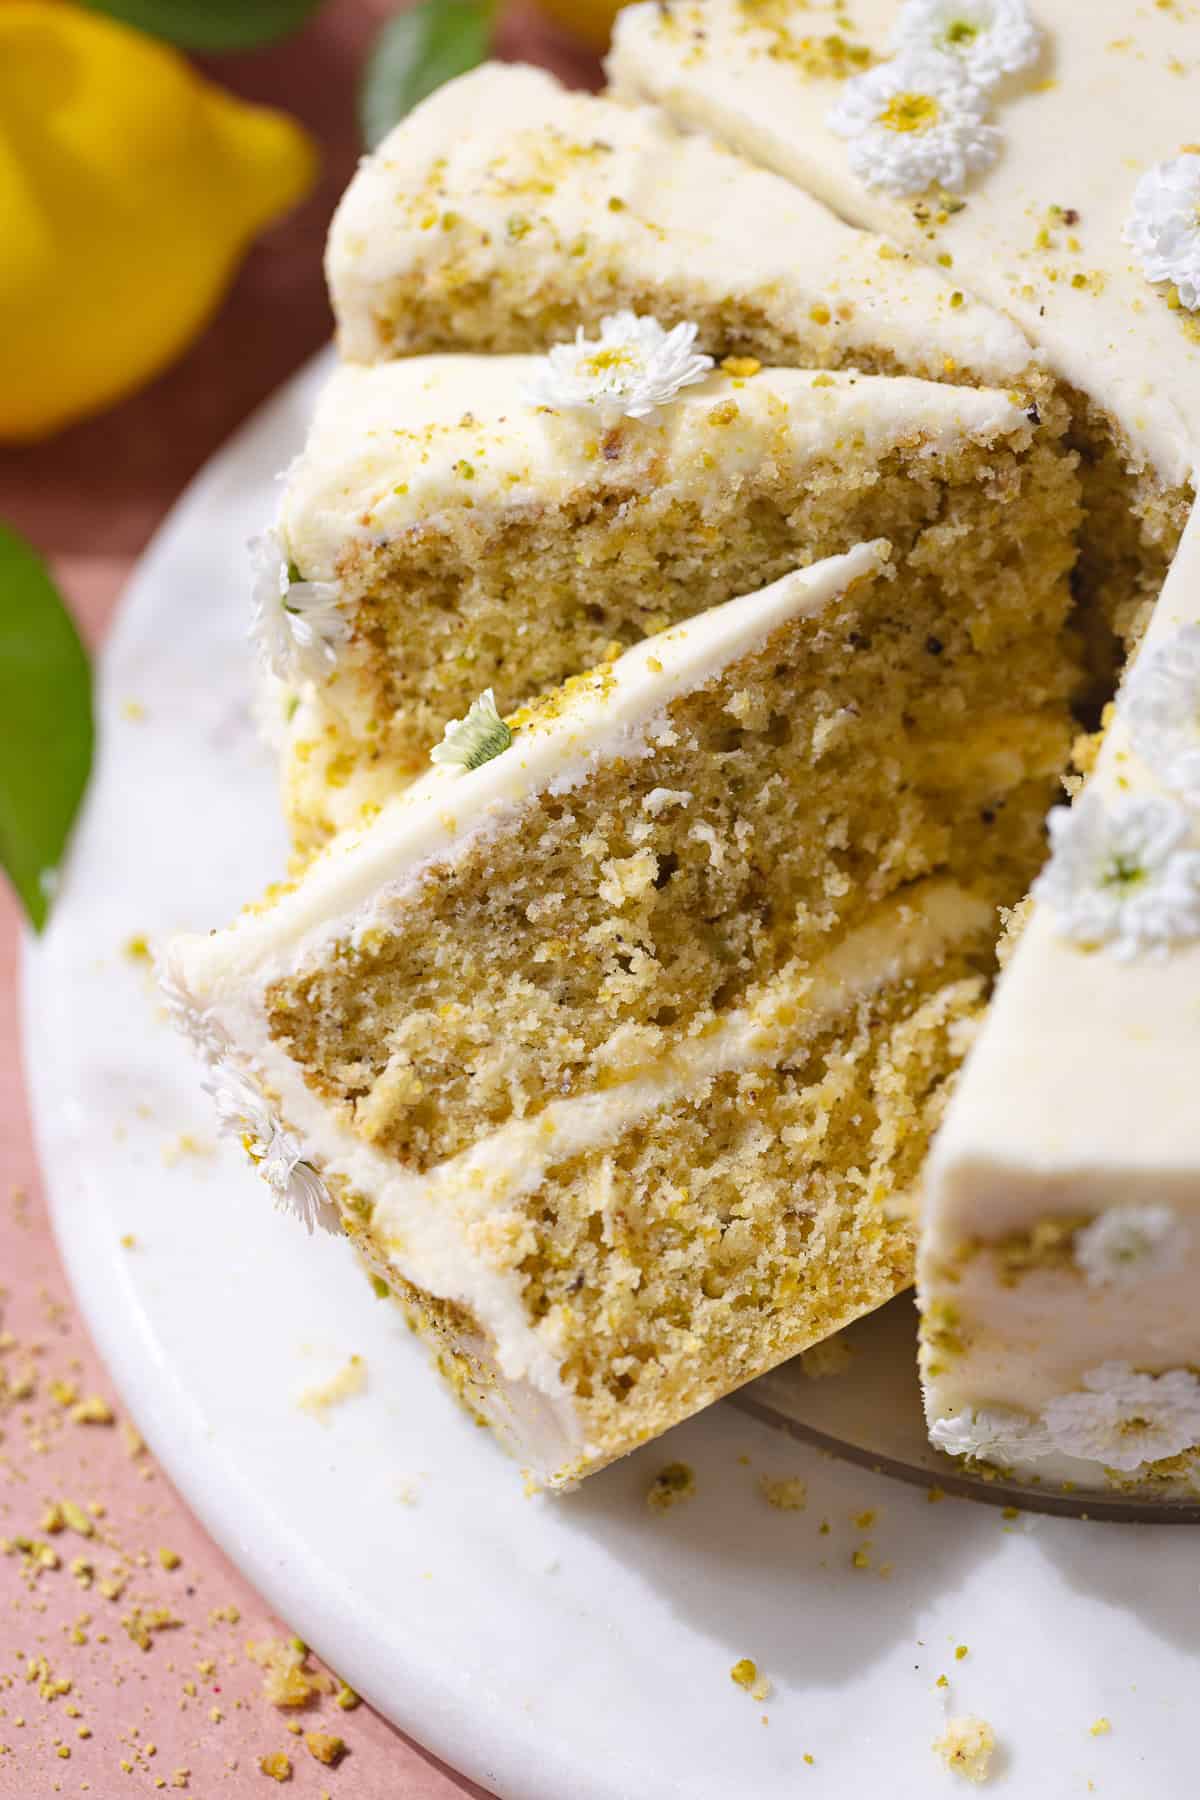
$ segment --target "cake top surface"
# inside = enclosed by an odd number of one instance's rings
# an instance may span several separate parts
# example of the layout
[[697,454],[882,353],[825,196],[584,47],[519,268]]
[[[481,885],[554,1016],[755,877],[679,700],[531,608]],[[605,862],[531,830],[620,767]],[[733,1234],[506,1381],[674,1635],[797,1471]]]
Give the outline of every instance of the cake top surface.
[[897,378],[765,368],[745,377],[717,371],[683,389],[651,418],[625,418],[613,428],[593,409],[549,408],[538,397],[545,358],[453,355],[340,367],[323,393],[306,450],[291,472],[281,511],[281,528],[290,555],[308,579],[330,579],[350,541],[377,541],[456,516],[482,524],[495,515],[566,505],[573,497],[664,490],[697,498],[770,465],[780,476],[798,475],[815,460],[851,454],[876,460],[900,445],[933,452],[1029,432],[1029,419],[1020,401],[1007,393]]
[[[453,341],[470,306],[490,305],[499,348],[517,316],[546,312],[552,325],[578,311],[578,295],[607,283],[705,304],[737,337],[739,308],[828,348],[827,360],[850,362],[883,349],[902,367],[938,377],[963,369],[986,381],[1009,382],[1028,370],[1033,357],[1023,333],[983,304],[951,300],[955,285],[938,271],[851,227],[786,182],[697,136],[682,135],[658,109],[567,91],[542,70],[494,63],[446,85],[414,112],[361,165],[334,218],[327,255],[327,273],[344,354],[363,361],[390,354],[390,309],[424,302]],[[487,296],[498,277],[508,291]]]
[[[973,18],[1007,13],[1017,20],[987,38],[1002,66],[977,70],[982,39],[961,48],[975,57],[973,98],[944,76],[957,51],[930,61],[942,8],[878,0],[853,0],[851,24],[821,7],[776,0],[673,0],[632,6],[620,16],[609,72],[620,92],[660,100],[676,118],[705,128],[791,178],[843,215],[948,266],[953,279],[1017,319],[1057,372],[1116,420],[1129,447],[1172,485],[1190,478],[1200,438],[1200,316],[1186,270],[1200,278],[1200,168],[1195,93],[1200,60],[1200,6],[1192,0],[1130,6],[1127,0],[1037,0],[1027,8],[967,7]],[[1149,263],[1126,237],[1139,179],[1151,175],[1136,205],[1159,244],[1160,258]],[[1148,278],[1170,248],[1171,279]],[[830,55],[841,31],[854,54]]]
[[876,577],[886,564],[890,547],[880,539],[786,576],[757,593],[741,596],[639,643],[612,662],[570,681],[555,693],[512,717],[512,744],[474,768],[442,762],[390,801],[367,827],[339,838],[315,859],[304,876],[269,905],[245,912],[226,932],[176,939],[171,948],[172,970],[201,1007],[279,958],[292,963],[384,893],[396,893],[435,858],[446,856],[514,808],[550,789],[563,792],[585,776],[594,760],[653,745],[653,724],[674,699],[705,684],[792,618],[829,608],[856,583]]

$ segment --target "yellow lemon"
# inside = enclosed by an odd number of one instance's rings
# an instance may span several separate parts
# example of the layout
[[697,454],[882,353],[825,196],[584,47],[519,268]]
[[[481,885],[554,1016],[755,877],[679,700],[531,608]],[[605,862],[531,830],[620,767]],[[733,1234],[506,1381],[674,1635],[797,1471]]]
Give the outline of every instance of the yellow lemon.
[[0,440],[32,439],[103,406],[149,379],[193,338],[211,313],[249,242],[267,223],[293,206],[310,187],[316,168],[316,148],[303,128],[278,111],[245,104],[202,79],[178,53],[139,32],[59,0],[5,0],[0,18]]
[[537,0],[540,10],[567,28],[580,40],[598,52],[608,48],[614,19],[626,0]]

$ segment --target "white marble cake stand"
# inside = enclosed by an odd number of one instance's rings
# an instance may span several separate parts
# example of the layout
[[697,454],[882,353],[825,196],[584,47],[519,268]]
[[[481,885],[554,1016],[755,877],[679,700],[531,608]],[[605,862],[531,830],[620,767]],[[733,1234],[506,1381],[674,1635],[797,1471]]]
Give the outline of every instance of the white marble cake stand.
[[[375,1301],[341,1240],[313,1239],[268,1207],[258,1181],[231,1148],[164,1158],[185,1132],[213,1147],[212,1121],[188,1052],[163,1022],[145,968],[123,952],[130,936],[219,923],[283,865],[271,770],[249,725],[243,540],[272,512],[272,478],[299,445],[318,376],[314,368],[292,383],[198,478],[144,559],[108,647],[101,679],[102,757],[49,934],[26,960],[25,1011],[30,1087],[59,1238],[85,1314],[132,1412],[197,1514],[266,1597],[365,1697],[438,1754],[508,1800],[851,1800],[918,1800],[958,1790],[930,1751],[948,1712],[990,1719],[1002,1746],[989,1792],[1031,1800],[1080,1794],[1190,1796],[1199,1665],[1196,1538],[1168,1527],[1005,1515],[952,1497],[932,1506],[920,1490],[795,1441],[730,1405],[717,1407],[562,1499],[525,1498],[515,1467],[449,1401],[389,1304]],[[368,1390],[319,1422],[296,1405],[300,1391],[331,1376],[353,1352],[366,1358]],[[695,1468],[696,1496],[664,1515],[643,1502],[656,1469],[675,1458]],[[759,1476],[806,1479],[807,1510],[773,1511],[759,1494]],[[751,1656],[773,1685],[764,1704],[730,1682],[730,1665]]]

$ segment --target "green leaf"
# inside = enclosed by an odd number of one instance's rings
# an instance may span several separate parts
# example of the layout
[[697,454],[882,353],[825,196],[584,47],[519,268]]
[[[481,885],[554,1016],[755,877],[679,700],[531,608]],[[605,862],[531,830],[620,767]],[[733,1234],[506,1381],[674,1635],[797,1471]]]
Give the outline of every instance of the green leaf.
[[50,886],[86,784],[94,748],[90,671],[87,656],[71,618],[41,559],[18,535],[0,523],[0,859],[33,925],[40,931],[48,914]]
[[375,148],[392,127],[435,89],[481,63],[487,58],[495,10],[494,0],[425,0],[391,19],[379,34],[368,60],[360,90],[359,110],[362,133],[369,148]]
[[243,50],[278,41],[296,31],[319,6],[322,0],[85,0],[86,4],[143,31],[190,51],[211,52]]

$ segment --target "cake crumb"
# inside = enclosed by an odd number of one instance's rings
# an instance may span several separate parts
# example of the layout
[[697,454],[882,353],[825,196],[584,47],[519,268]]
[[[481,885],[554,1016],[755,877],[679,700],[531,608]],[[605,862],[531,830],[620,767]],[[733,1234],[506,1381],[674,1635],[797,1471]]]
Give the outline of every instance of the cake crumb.
[[259,1767],[262,1773],[278,1783],[290,1781],[292,1774],[292,1765],[288,1756],[283,1751],[265,1755],[259,1759]]
[[779,1511],[799,1511],[805,1508],[807,1497],[807,1486],[804,1480],[798,1477],[787,1477],[773,1478],[763,1475],[759,1482],[759,1488],[768,1505]]
[[299,1401],[300,1408],[320,1420],[334,1407],[364,1391],[367,1384],[367,1371],[364,1359],[356,1354],[351,1356],[344,1368],[327,1383],[305,1390]]
[[1096,1737],[1109,1734],[1112,1729],[1111,1722],[1107,1716],[1101,1716],[1089,1728],[1090,1735]]
[[58,1509],[64,1522],[71,1530],[85,1537],[91,1537],[94,1533],[94,1523],[85,1511],[76,1503],[70,1500],[64,1500],[59,1503]]
[[303,1707],[327,1686],[324,1678],[306,1668],[308,1650],[301,1640],[293,1638],[248,1642],[245,1647],[247,1657],[264,1670],[263,1691],[270,1704],[280,1708]]
[[976,1716],[964,1716],[949,1721],[943,1735],[934,1742],[933,1748],[948,1770],[975,1784],[982,1784],[987,1780],[991,1758],[995,1748],[995,1732],[988,1722]]
[[769,1681],[761,1675],[755,1662],[749,1658],[741,1658],[730,1668],[730,1678],[737,1685],[748,1691],[754,1699],[761,1702],[767,1698],[771,1690]]
[[963,1643],[956,1646],[954,1654],[957,1661],[961,1661],[965,1659],[969,1653],[969,1647]]
[[343,1739],[333,1734],[311,1731],[305,1734],[304,1741],[309,1753],[320,1763],[327,1766],[336,1766],[347,1752],[347,1747]]
[[667,1465],[656,1475],[646,1495],[646,1503],[654,1511],[665,1511],[679,1503],[692,1497],[696,1488],[695,1473],[687,1463],[677,1462]]
[[92,1394],[84,1397],[70,1408],[69,1416],[72,1422],[78,1424],[93,1424],[112,1425],[115,1416],[110,1405],[101,1396]]

